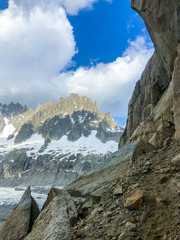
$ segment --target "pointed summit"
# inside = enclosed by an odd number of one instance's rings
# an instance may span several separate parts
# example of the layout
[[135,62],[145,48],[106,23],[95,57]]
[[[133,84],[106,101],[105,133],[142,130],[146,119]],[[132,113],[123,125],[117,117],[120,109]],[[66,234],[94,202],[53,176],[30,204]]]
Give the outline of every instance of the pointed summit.
[[99,112],[96,101],[94,104],[91,100],[91,99],[85,96],[80,97],[78,94],[72,93],[66,98],[60,98],[58,103],[59,111],[62,115],[67,115],[67,114],[71,115],[76,111],[80,111],[85,110],[90,112],[99,113]]

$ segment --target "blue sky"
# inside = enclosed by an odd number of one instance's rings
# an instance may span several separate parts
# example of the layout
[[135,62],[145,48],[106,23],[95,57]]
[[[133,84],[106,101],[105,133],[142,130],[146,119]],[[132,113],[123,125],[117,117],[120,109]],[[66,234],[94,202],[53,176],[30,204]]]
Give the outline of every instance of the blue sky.
[[101,112],[111,112],[114,118],[119,121],[120,125],[124,127],[127,116],[127,106],[136,82],[140,77],[143,70],[148,60],[153,52],[153,47],[142,20],[130,7],[130,0],[83,0],[50,0],[11,0],[8,5],[8,0],[1,0],[0,5],[1,12],[0,13],[0,78],[1,87],[0,94],[0,102],[7,103],[11,101],[22,103],[34,108],[38,103],[43,104],[49,101],[57,102],[60,96],[65,97],[72,92],[90,97],[93,101],[97,100]]
[[[145,29],[144,22],[135,11],[130,8],[130,0],[123,1],[121,0],[115,0],[111,3],[101,0],[93,5],[93,10],[84,10],[80,12],[77,16],[68,16],[68,20],[69,19],[74,29],[74,34],[76,42],[78,47],[79,53],[74,56],[73,59],[77,65],[74,67],[81,66],[86,66],[92,63],[100,63],[98,62],[108,63],[114,61],[117,57],[121,56],[124,51],[128,46],[127,39],[134,40],[137,36],[143,34],[142,29]],[[147,31],[145,34],[148,37]]]

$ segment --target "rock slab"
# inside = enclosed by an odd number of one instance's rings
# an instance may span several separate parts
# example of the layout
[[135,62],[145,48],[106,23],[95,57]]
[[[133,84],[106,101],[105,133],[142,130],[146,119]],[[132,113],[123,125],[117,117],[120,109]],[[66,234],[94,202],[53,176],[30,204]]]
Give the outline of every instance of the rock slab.
[[0,240],[23,240],[31,230],[33,224],[39,213],[39,210],[37,204],[33,198],[31,196],[31,192],[30,187],[28,187],[22,197],[19,203],[12,213],[10,215],[6,221],[2,229],[0,236]]
[[55,188],[54,188],[52,189],[51,189],[46,202],[45,203],[43,207],[43,209],[36,221],[31,232],[30,233],[25,239],[26,240],[61,240],[59,239],[65,240],[69,240],[70,238],[70,231],[71,227],[75,222],[77,217],[77,213],[76,208],[71,197],[66,191]]

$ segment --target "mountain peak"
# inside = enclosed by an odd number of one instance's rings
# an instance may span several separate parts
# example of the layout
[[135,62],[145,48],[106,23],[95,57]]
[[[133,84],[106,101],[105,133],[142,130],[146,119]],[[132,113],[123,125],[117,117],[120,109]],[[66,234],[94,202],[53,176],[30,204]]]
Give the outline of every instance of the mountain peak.
[[28,109],[26,105],[24,106],[20,105],[22,104],[16,103],[16,104],[12,102],[9,105],[3,104],[0,103],[0,110],[1,112],[4,117],[10,117],[21,114],[27,111]]
[[[113,120],[110,113],[101,113],[98,109],[97,102],[92,102],[90,98],[85,96],[80,96],[72,92],[67,98],[60,98],[58,103],[48,102],[44,105],[38,104],[35,111],[31,109],[23,113],[21,112],[25,109],[19,104],[15,105],[15,108],[13,103],[10,104],[10,109],[16,109],[16,108],[21,110],[19,115],[10,115],[9,123],[13,125],[17,134],[20,131],[24,124],[30,124],[33,131],[36,131],[39,127],[43,126],[45,122],[54,119],[58,116],[64,119],[63,122],[70,118],[72,119],[72,114],[78,115],[79,119],[79,124],[84,118],[83,113],[86,112],[87,116],[86,123],[89,122],[88,117],[92,115],[97,117],[90,124],[90,128],[101,126],[98,131],[98,135],[101,140],[103,136],[105,142],[105,132],[108,131],[115,131],[119,132],[119,127],[118,123]],[[5,123],[2,116],[0,128],[1,133],[5,125]],[[9,118],[9,116],[2,114],[5,116]],[[25,125],[25,129],[27,128]]]
[[59,101],[58,106],[61,114],[64,115],[68,114],[71,115],[76,111],[80,111],[85,110],[91,112],[99,113],[98,107],[97,106],[97,102],[93,103],[89,97],[84,96],[80,97],[78,94],[72,93],[66,98],[60,98]]

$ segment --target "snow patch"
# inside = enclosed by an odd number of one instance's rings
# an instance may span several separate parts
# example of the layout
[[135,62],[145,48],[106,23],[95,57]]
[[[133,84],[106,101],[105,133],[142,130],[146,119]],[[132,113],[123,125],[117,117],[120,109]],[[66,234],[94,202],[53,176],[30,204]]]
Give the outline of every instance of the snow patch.
[[35,156],[43,145],[44,143],[44,138],[42,138],[42,136],[38,134],[33,134],[29,139],[22,143],[14,147],[14,148],[18,149],[22,149],[26,148],[30,149],[26,152],[27,154],[27,156],[32,156],[30,155],[35,154]]
[[4,155],[15,149],[30,149],[26,152],[28,156],[32,156],[30,155],[32,154],[36,155],[40,149],[44,144],[44,140],[41,135],[37,134],[33,134],[30,139],[29,139],[22,143],[17,145],[14,145],[14,139],[7,140],[7,138],[0,136],[0,155]]
[[5,126],[1,135],[0,134],[0,138],[7,138],[11,133],[12,135],[15,130],[14,126],[11,124],[9,124],[9,120],[6,118],[4,119],[5,123]]

